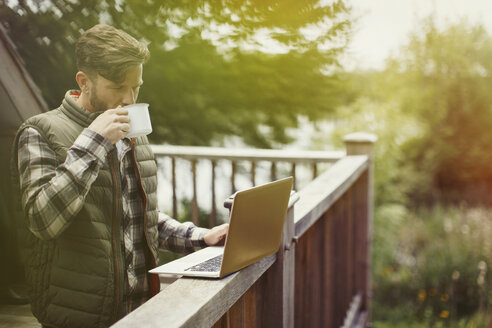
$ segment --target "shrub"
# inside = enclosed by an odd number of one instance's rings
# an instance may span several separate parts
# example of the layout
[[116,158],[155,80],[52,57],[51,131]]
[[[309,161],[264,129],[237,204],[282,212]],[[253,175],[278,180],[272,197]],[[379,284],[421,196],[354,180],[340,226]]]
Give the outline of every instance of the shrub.
[[411,212],[401,205],[387,205],[378,207],[375,214],[373,248],[373,319],[375,326],[384,327],[388,324],[395,326],[403,326],[402,322],[407,322],[410,328],[414,322],[425,323],[428,327],[449,326],[464,327],[483,326],[492,321],[492,314],[486,314],[492,305],[492,294],[489,290],[492,280],[488,271],[492,262],[492,210],[484,208],[450,207],[435,206],[431,208],[421,208]]

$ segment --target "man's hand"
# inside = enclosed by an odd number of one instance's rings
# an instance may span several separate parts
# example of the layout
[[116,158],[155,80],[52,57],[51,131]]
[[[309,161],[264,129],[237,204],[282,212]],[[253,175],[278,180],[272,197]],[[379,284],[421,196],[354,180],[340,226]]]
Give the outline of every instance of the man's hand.
[[204,236],[204,240],[207,245],[210,246],[220,246],[224,245],[229,228],[229,224],[226,223],[219,226],[217,226],[213,228]]
[[130,119],[128,115],[128,110],[121,107],[117,107],[116,109],[109,109],[104,112],[97,117],[91,124],[88,128],[97,133],[108,139],[112,144],[114,144],[126,136],[130,128],[129,121],[130,123]]

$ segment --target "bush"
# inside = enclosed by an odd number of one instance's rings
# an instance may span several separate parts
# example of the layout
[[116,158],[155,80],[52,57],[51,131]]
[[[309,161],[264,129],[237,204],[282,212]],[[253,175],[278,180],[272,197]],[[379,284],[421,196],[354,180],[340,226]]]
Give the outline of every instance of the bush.
[[412,212],[399,205],[388,205],[377,208],[375,215],[373,249],[373,320],[376,327],[400,326],[413,327],[415,322],[431,327],[445,326],[468,327],[480,327],[492,323],[492,315],[486,312],[492,305],[492,294],[489,290],[492,280],[488,272],[492,258],[492,210],[484,208],[446,207],[439,206],[418,209]]

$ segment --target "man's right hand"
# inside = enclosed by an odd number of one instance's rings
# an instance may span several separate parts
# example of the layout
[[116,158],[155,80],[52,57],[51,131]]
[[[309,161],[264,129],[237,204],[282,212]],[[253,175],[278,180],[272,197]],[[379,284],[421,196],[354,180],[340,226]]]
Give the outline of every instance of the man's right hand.
[[112,144],[114,144],[126,136],[130,128],[130,119],[128,115],[128,110],[119,106],[115,109],[109,109],[104,112],[97,117],[91,124],[88,128],[97,133],[108,139]]

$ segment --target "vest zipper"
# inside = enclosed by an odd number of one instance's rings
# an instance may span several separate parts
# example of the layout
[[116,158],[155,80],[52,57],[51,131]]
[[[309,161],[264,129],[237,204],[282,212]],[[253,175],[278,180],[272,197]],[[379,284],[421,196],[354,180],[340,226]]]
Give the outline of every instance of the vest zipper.
[[[142,182],[137,163],[135,156],[134,145],[134,138],[131,138],[131,143],[132,157],[137,177],[143,197],[143,212],[144,230],[144,234],[149,251],[151,259],[151,265],[153,269],[156,265],[156,260],[153,254],[151,246],[149,242],[147,231],[147,218],[146,214],[147,212],[146,208],[147,200],[146,194],[142,184]],[[160,283],[157,275],[151,274],[149,276],[151,292],[152,296],[156,295],[159,291]]]

